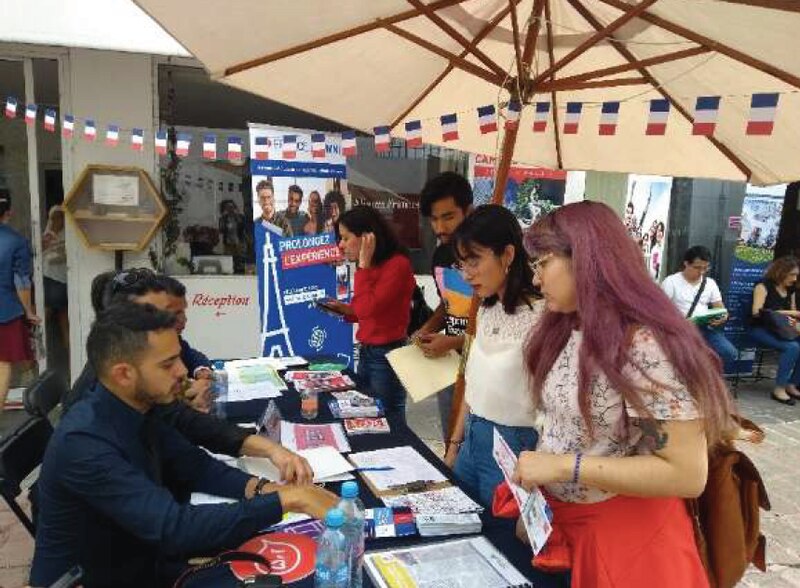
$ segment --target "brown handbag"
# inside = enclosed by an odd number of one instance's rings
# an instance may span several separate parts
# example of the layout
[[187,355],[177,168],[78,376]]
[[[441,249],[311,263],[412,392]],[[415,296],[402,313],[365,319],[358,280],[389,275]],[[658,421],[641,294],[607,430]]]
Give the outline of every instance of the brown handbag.
[[[760,529],[760,508],[769,511],[771,507],[765,486],[757,469],[749,458],[729,441],[719,444],[709,455],[708,480],[704,491],[698,499],[686,501],[693,518],[698,548],[712,588],[733,588],[742,577],[751,563],[762,571],[766,571],[765,548],[765,538]],[[760,428],[748,420],[736,418],[743,429],[763,434]]]

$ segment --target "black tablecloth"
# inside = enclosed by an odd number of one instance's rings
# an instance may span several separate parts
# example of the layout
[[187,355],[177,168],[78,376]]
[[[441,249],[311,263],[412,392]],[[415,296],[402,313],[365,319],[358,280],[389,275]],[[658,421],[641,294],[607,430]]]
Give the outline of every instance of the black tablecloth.
[[[496,519],[487,512],[482,515],[483,529],[482,534],[490,540],[521,573],[528,577],[536,588],[560,588],[569,586],[567,576],[544,574],[531,567],[531,550],[514,536],[514,521]],[[453,483],[459,485],[452,472],[425,444],[409,427],[395,419],[390,419],[391,434],[368,434],[348,437],[353,452],[359,452],[407,445],[411,446],[436,467]],[[329,394],[321,394],[319,416],[315,421],[305,421],[301,418],[299,396],[291,390],[276,400],[284,420],[296,422],[335,422],[328,407]],[[257,421],[266,407],[268,401],[261,400],[237,403],[227,403],[227,419],[237,422],[250,422]],[[366,546],[367,551],[371,551],[448,540],[447,536],[430,538],[412,537],[413,538],[369,539]],[[226,568],[205,573],[190,585],[219,588],[232,587],[237,585],[235,578]],[[363,481],[358,479],[361,498],[367,508],[384,506]],[[299,588],[312,588],[313,576],[291,585]],[[373,585],[365,571],[364,576],[364,586],[369,588]],[[338,493],[340,484],[328,484],[329,490]],[[467,492],[476,502],[477,497]]]

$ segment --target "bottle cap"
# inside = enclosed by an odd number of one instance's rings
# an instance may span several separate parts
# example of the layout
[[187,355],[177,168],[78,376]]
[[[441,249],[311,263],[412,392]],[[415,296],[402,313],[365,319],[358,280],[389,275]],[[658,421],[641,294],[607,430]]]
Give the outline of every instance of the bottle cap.
[[325,519],[325,523],[327,527],[332,528],[337,528],[341,527],[344,523],[344,514],[339,508],[335,508],[329,510],[326,515]]
[[219,370],[224,370],[224,361],[220,360],[213,361],[213,365],[214,369]]
[[347,481],[342,484],[341,489],[341,497],[343,498],[350,499],[357,498],[359,494],[359,490],[358,485],[355,481]]

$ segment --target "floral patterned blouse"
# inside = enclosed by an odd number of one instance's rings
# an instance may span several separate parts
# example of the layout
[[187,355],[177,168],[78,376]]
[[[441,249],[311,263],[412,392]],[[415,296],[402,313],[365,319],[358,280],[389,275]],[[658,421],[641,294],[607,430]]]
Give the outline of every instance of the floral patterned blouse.
[[[596,374],[592,381],[591,415],[594,431],[593,439],[581,414],[578,398],[578,367],[582,333],[575,330],[556,361],[544,385],[540,410],[544,413],[538,450],[554,454],[582,453],[588,456],[625,456],[650,454],[654,451],[642,437],[642,431],[630,421],[638,417],[647,418],[647,414],[639,414],[633,406],[625,405],[622,395],[613,388],[604,374]],[[643,397],[645,406],[655,420],[694,420],[700,417],[694,400],[677,375],[662,349],[648,329],[640,329],[632,339],[631,362],[624,370],[624,374],[638,386],[650,392]],[[614,497],[613,493],[580,484],[558,483],[545,486],[549,492],[561,501],[589,503],[599,502]]]

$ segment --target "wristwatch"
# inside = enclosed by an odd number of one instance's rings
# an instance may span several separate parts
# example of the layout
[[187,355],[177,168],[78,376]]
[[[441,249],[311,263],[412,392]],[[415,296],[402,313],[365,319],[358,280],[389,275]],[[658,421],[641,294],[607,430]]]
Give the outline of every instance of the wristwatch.
[[259,478],[254,490],[254,496],[257,496],[261,494],[264,487],[270,482],[268,479],[264,478]]

